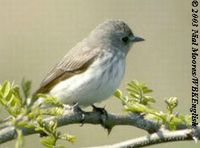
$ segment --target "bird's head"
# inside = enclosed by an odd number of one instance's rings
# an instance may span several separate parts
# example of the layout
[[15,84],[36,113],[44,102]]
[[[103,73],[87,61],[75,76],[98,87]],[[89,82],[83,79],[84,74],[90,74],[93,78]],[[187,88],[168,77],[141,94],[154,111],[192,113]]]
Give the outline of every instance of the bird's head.
[[103,46],[106,48],[112,48],[117,50],[121,50],[126,53],[127,53],[131,47],[133,43],[141,41],[144,41],[144,39],[140,37],[135,36],[130,28],[124,21],[118,20],[108,20],[103,23],[97,26],[91,33],[89,37],[89,41],[90,40],[97,46]]

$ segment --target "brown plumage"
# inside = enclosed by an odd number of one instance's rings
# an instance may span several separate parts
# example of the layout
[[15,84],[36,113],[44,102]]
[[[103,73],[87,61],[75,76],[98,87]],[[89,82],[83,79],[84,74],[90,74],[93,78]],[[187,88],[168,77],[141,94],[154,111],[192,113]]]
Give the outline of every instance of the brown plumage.
[[[73,76],[73,75],[81,73],[85,71],[93,62],[95,58],[98,54],[98,49],[93,49],[92,51],[87,48],[84,48],[88,46],[83,46],[83,44],[77,44],[76,46],[69,51],[67,55],[64,56],[62,60],[51,69],[42,82],[39,89],[33,94],[42,93],[48,93],[57,83]],[[84,43],[87,44],[87,42]]]

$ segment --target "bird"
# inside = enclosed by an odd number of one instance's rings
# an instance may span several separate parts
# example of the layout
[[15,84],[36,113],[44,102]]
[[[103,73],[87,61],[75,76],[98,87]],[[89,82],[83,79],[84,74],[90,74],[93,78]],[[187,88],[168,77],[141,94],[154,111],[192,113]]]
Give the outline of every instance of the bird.
[[112,96],[116,90],[120,85],[120,83],[124,76],[126,63],[126,59],[127,55],[131,48],[133,44],[137,42],[144,41],[144,39],[140,37],[134,35],[130,27],[123,20],[117,19],[109,19],[102,23],[97,26],[88,36],[73,47],[47,74],[41,83],[40,88],[34,93],[36,94],[41,93],[50,95],[55,97],[64,104],[73,105],[71,104],[77,103],[81,106],[86,106],[86,107],[105,100]]

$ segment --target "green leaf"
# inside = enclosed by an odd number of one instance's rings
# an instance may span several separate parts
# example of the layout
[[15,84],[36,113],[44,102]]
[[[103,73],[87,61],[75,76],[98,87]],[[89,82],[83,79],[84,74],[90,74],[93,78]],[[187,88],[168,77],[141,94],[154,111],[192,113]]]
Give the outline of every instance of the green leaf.
[[42,143],[45,147],[52,148],[56,145],[56,140],[54,136],[50,135],[51,136],[48,136],[41,138],[40,143],[41,141],[41,145]]
[[1,91],[3,95],[3,97],[5,97],[9,94],[11,87],[11,85],[9,81],[5,81],[2,86]]
[[50,132],[52,133],[56,133],[57,123],[56,121],[51,121],[49,122],[47,127]]
[[167,105],[167,109],[170,114],[172,114],[174,108],[178,105],[178,101],[177,97],[169,97],[171,98],[167,98],[165,101],[165,102]]
[[141,96],[139,94],[133,93],[129,93],[130,96],[134,98],[137,98],[138,102],[141,101],[139,100]]
[[155,99],[154,98],[150,96],[148,96],[144,95],[153,91],[147,87],[145,83],[141,83],[135,80],[133,81],[132,81],[129,83],[128,84],[127,90],[131,98],[137,102],[142,103],[140,104],[148,105],[150,103],[155,103]]
[[30,96],[31,86],[31,81],[25,80],[23,77],[21,84],[22,90],[25,98],[28,98]]
[[126,103],[125,108],[127,111],[136,112],[140,112],[138,113],[145,112],[146,109],[145,108],[147,107],[139,103],[135,102],[132,104],[127,104]]
[[12,91],[15,97],[18,98],[19,104],[23,105],[21,104],[23,104],[22,101],[22,97],[21,96],[19,87],[15,86],[13,87],[13,91]]
[[19,94],[19,91],[18,86],[13,85],[15,84],[10,84],[10,82],[6,81],[5,81],[2,86],[0,90],[0,102],[1,104],[7,112],[11,115],[16,116],[23,110],[22,105],[21,98]]
[[145,119],[152,120],[159,122],[161,121],[162,122],[163,121],[162,118],[156,115],[152,114],[148,113],[150,114],[146,114],[145,117]]
[[70,135],[65,133],[66,134],[61,135],[60,138],[61,139],[66,140],[72,143],[74,143],[76,141],[76,137],[74,135]]
[[142,104],[149,104],[149,102],[154,103],[156,102],[154,98],[150,96],[143,96],[143,98],[142,102],[143,100]]
[[44,98],[44,102],[42,103],[52,106],[63,107],[63,103],[60,102],[59,103],[58,98],[51,96],[47,94],[38,94],[37,96],[40,98]]
[[145,87],[142,88],[144,94],[150,93],[154,91],[150,89],[145,86]]
[[34,128],[34,125],[30,122],[32,121],[25,121],[23,120],[15,123],[17,127],[30,128]]
[[64,111],[64,108],[60,107],[54,107],[50,108],[42,109],[38,110],[38,113],[41,115],[45,115],[58,116],[63,115]]
[[129,88],[128,86],[127,90],[129,93],[138,94],[139,96],[140,92],[140,89],[138,88],[139,89]]

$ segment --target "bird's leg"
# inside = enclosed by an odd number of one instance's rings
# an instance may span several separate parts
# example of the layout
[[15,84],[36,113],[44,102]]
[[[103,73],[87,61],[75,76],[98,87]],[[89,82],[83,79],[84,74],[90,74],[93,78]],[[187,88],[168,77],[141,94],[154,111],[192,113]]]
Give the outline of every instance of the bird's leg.
[[94,112],[98,112],[102,115],[106,117],[106,120],[108,118],[108,114],[104,107],[103,108],[99,107],[97,107],[93,104],[94,105],[91,105],[93,109]]
[[112,127],[110,127],[110,126],[106,124],[106,120],[108,119],[108,114],[104,107],[103,108],[99,107],[97,107],[93,104],[94,105],[91,105],[93,109],[94,112],[96,112],[100,113],[101,118],[100,119],[101,125],[106,129],[107,129],[109,135],[110,131],[111,133]]
[[72,107],[74,110],[75,111],[79,113],[81,117],[80,124],[81,122],[81,126],[83,126],[85,119],[85,114],[86,112],[82,110],[78,104],[78,102],[75,103],[74,102]]

